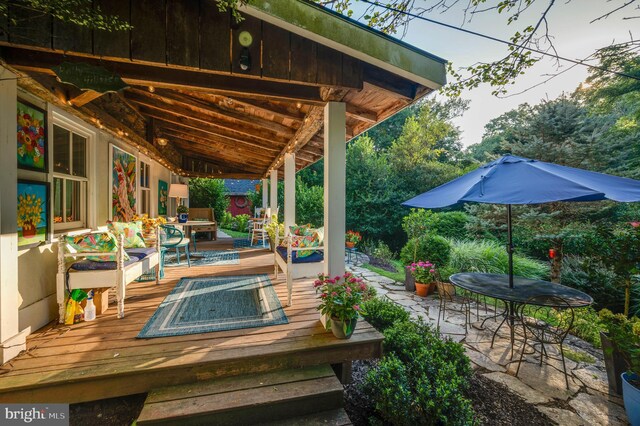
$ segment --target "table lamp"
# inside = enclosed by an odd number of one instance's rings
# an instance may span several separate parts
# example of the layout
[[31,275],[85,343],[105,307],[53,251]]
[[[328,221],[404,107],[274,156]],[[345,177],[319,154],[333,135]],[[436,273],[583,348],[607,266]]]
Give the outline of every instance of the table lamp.
[[171,184],[169,190],[168,196],[177,199],[177,210],[178,222],[185,223],[188,219],[188,211],[186,208],[182,209],[182,199],[185,199],[189,197],[189,190],[188,185],[184,184]]

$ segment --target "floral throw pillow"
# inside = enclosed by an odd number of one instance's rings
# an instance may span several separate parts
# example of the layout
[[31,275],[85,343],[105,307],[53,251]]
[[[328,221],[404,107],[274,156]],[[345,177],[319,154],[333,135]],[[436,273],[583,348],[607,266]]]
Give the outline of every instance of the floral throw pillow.
[[297,226],[299,225],[290,226],[290,233],[291,235],[302,236],[312,235],[311,228],[311,226],[307,224],[308,225],[303,225]]
[[[306,235],[301,238],[297,239],[294,243],[295,246],[301,248],[312,248],[321,246],[324,236],[324,227],[316,229],[312,229],[310,228],[308,232],[311,235]],[[302,258],[310,256],[315,250],[301,250],[297,252],[297,257]]]
[[[99,232],[95,233],[91,233],[74,236],[66,236],[65,239],[67,245],[71,247],[72,251],[79,252],[99,252],[110,253],[103,256],[87,256],[86,259],[101,262],[116,261],[117,251],[117,241],[114,235],[110,232]],[[128,261],[129,257],[125,251],[123,260]]]
[[122,234],[124,237],[124,248],[145,248],[146,246],[142,234],[142,221],[132,222],[109,222],[108,224],[108,229],[117,237]]

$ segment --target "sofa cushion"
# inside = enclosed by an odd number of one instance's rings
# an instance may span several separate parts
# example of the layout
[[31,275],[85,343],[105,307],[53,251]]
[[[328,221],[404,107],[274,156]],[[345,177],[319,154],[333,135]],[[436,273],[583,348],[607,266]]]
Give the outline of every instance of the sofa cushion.
[[[295,251],[292,251],[292,263],[309,263],[322,262],[324,259],[324,255],[323,251],[311,251],[312,253],[305,257],[299,257]],[[285,261],[287,258],[287,248],[281,246],[277,248],[277,252]]]
[[[117,263],[114,261],[96,261],[85,259],[86,260],[79,261],[72,264],[69,269],[75,271],[109,270],[113,270],[117,269]],[[124,264],[125,268],[130,265],[139,261],[151,255],[156,252],[155,248],[136,248],[134,249],[130,249],[124,250],[128,257]]]

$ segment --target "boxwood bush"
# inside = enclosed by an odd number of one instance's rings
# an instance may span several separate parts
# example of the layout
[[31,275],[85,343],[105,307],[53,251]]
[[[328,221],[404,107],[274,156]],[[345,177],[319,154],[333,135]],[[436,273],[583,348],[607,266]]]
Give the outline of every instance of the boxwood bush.
[[424,261],[430,261],[440,268],[447,264],[449,260],[451,248],[451,243],[445,238],[441,236],[433,234],[427,234],[410,240],[402,249],[400,255],[400,259],[403,265],[408,265],[415,261],[423,260]]
[[371,419],[371,423],[389,423],[395,425],[465,425],[474,423],[473,412],[470,401],[464,397],[472,372],[469,361],[462,346],[448,339],[443,340],[433,328],[421,321],[410,321],[403,308],[387,301],[373,300],[368,303],[366,308],[368,321],[383,330],[385,355],[379,363],[367,373],[364,384],[364,390],[371,398],[376,411],[376,417]]

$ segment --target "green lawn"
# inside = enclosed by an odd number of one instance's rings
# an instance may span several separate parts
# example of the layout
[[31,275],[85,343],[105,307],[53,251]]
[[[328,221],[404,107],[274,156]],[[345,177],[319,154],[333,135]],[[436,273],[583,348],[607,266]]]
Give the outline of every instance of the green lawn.
[[221,230],[233,238],[239,238],[248,239],[249,237],[249,233],[245,232],[241,232],[229,229],[221,228]]
[[405,274],[404,269],[400,261],[396,260],[392,260],[391,263],[396,267],[396,272],[391,272],[369,264],[363,264],[362,267],[378,274],[392,279],[399,282],[404,282],[405,278]]

